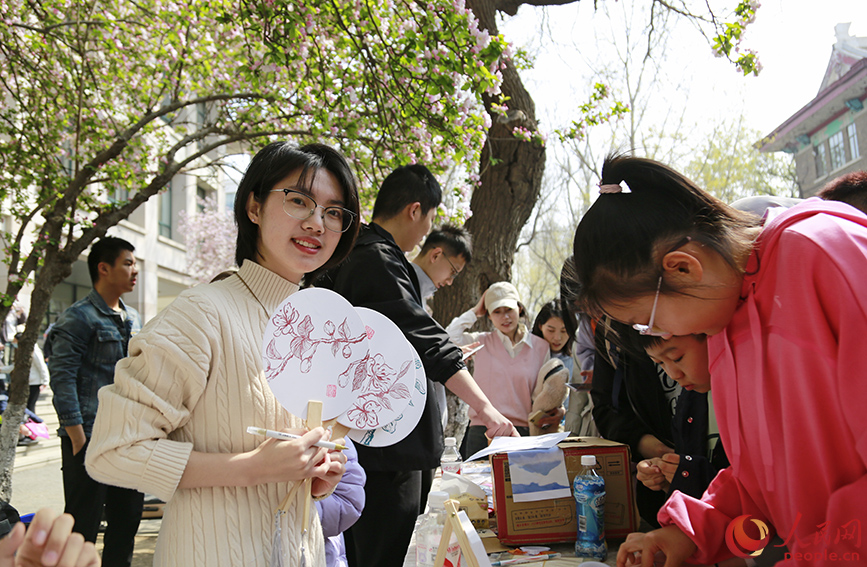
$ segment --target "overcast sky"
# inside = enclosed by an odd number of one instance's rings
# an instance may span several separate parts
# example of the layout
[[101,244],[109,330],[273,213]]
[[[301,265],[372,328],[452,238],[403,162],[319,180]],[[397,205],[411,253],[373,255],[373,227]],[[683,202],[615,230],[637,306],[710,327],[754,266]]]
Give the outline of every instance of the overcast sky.
[[[690,83],[689,106],[734,113],[743,111],[755,128],[767,134],[816,96],[835,40],[834,26],[842,22],[851,22],[850,34],[867,37],[867,2],[860,0],[764,0],[754,23],[749,26],[743,46],[757,50],[764,68],[759,77],[742,77],[728,61],[713,58],[706,40],[691,26],[681,25],[668,55],[668,62],[673,76]],[[593,38],[594,31],[604,32],[608,24],[602,16],[594,12],[592,0],[584,0],[568,6],[541,9],[524,6],[516,17],[507,20],[501,29],[510,41],[538,49],[542,26],[552,31],[556,45],[546,42],[537,53],[534,69],[523,71],[522,75],[536,102],[538,115],[556,122],[557,109],[579,88],[587,83],[587,66],[592,63],[592,54],[606,47]],[[733,7],[736,0],[714,0],[714,6],[722,6],[724,1]],[[676,96],[661,92],[660,97],[676,101]],[[598,0],[616,7],[612,0]]]

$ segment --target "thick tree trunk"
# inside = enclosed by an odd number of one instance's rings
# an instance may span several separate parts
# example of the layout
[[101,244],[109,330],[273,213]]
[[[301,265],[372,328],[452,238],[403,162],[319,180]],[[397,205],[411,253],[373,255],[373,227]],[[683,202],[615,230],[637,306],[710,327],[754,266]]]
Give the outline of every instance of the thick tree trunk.
[[[502,93],[508,98],[506,104],[516,118],[510,121],[489,109],[498,99],[486,98],[485,102],[493,123],[484,146],[479,171],[482,184],[474,190],[471,202],[472,217],[464,225],[473,236],[473,260],[451,286],[438,290],[433,302],[434,318],[445,326],[456,316],[475,305],[482,293],[492,282],[510,280],[515,250],[520,232],[528,220],[540,193],[545,161],[545,147],[539,143],[521,141],[513,135],[514,128],[520,126],[533,132],[537,130],[534,102],[524,87],[517,70],[511,61],[506,61],[503,73]],[[494,14],[500,5],[490,0],[468,0],[467,4],[479,19],[481,28],[486,29],[493,35],[498,33]],[[457,400],[449,393],[449,431],[461,436],[466,426],[466,414],[452,409]]]
[[9,502],[12,495],[11,482],[16,453],[19,426],[22,422],[29,390],[29,376],[34,346],[38,339],[40,326],[48,309],[52,292],[58,284],[71,274],[72,269],[71,262],[66,261],[63,255],[50,248],[46,253],[45,262],[35,278],[30,307],[24,332],[19,340],[14,368],[11,375],[9,393],[9,403],[3,415],[3,426],[0,430],[0,501]]

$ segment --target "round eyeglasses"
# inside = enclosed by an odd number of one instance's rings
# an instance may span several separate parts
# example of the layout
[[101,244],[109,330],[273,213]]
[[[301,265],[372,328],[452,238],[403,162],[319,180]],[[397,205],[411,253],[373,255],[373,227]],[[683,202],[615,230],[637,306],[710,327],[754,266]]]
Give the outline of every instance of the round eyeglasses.
[[325,207],[318,205],[312,197],[299,191],[288,189],[275,189],[270,192],[280,192],[284,194],[282,206],[285,214],[302,221],[311,217],[319,207],[323,210],[321,217],[325,228],[333,232],[343,233],[350,228],[356,213],[339,206],[333,206]]

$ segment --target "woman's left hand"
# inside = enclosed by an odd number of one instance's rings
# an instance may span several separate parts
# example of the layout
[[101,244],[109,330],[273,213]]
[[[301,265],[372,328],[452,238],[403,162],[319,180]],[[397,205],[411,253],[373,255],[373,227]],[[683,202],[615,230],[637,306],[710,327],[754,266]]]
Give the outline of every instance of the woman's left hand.
[[[313,496],[321,496],[330,493],[342,478],[345,471],[345,466],[347,458],[342,451],[334,450],[327,453],[322,463],[327,465],[326,470],[313,478],[311,492]],[[338,439],[334,441],[338,444],[343,444],[343,439]]]

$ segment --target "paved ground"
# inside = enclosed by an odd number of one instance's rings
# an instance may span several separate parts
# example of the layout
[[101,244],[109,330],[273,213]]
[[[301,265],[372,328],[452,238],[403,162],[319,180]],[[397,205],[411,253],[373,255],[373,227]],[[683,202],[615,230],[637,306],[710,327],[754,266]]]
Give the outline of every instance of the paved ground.
[[[50,439],[43,439],[37,444],[17,449],[15,466],[12,477],[12,505],[22,514],[34,512],[43,507],[47,507],[59,512],[63,510],[64,504],[62,482],[60,442],[56,435],[57,418],[51,403],[50,390],[45,390],[37,403],[37,414],[45,420],[51,435]],[[137,537],[132,567],[151,567],[154,547],[160,524],[160,519],[142,520]],[[101,535],[96,546],[101,547]]]

